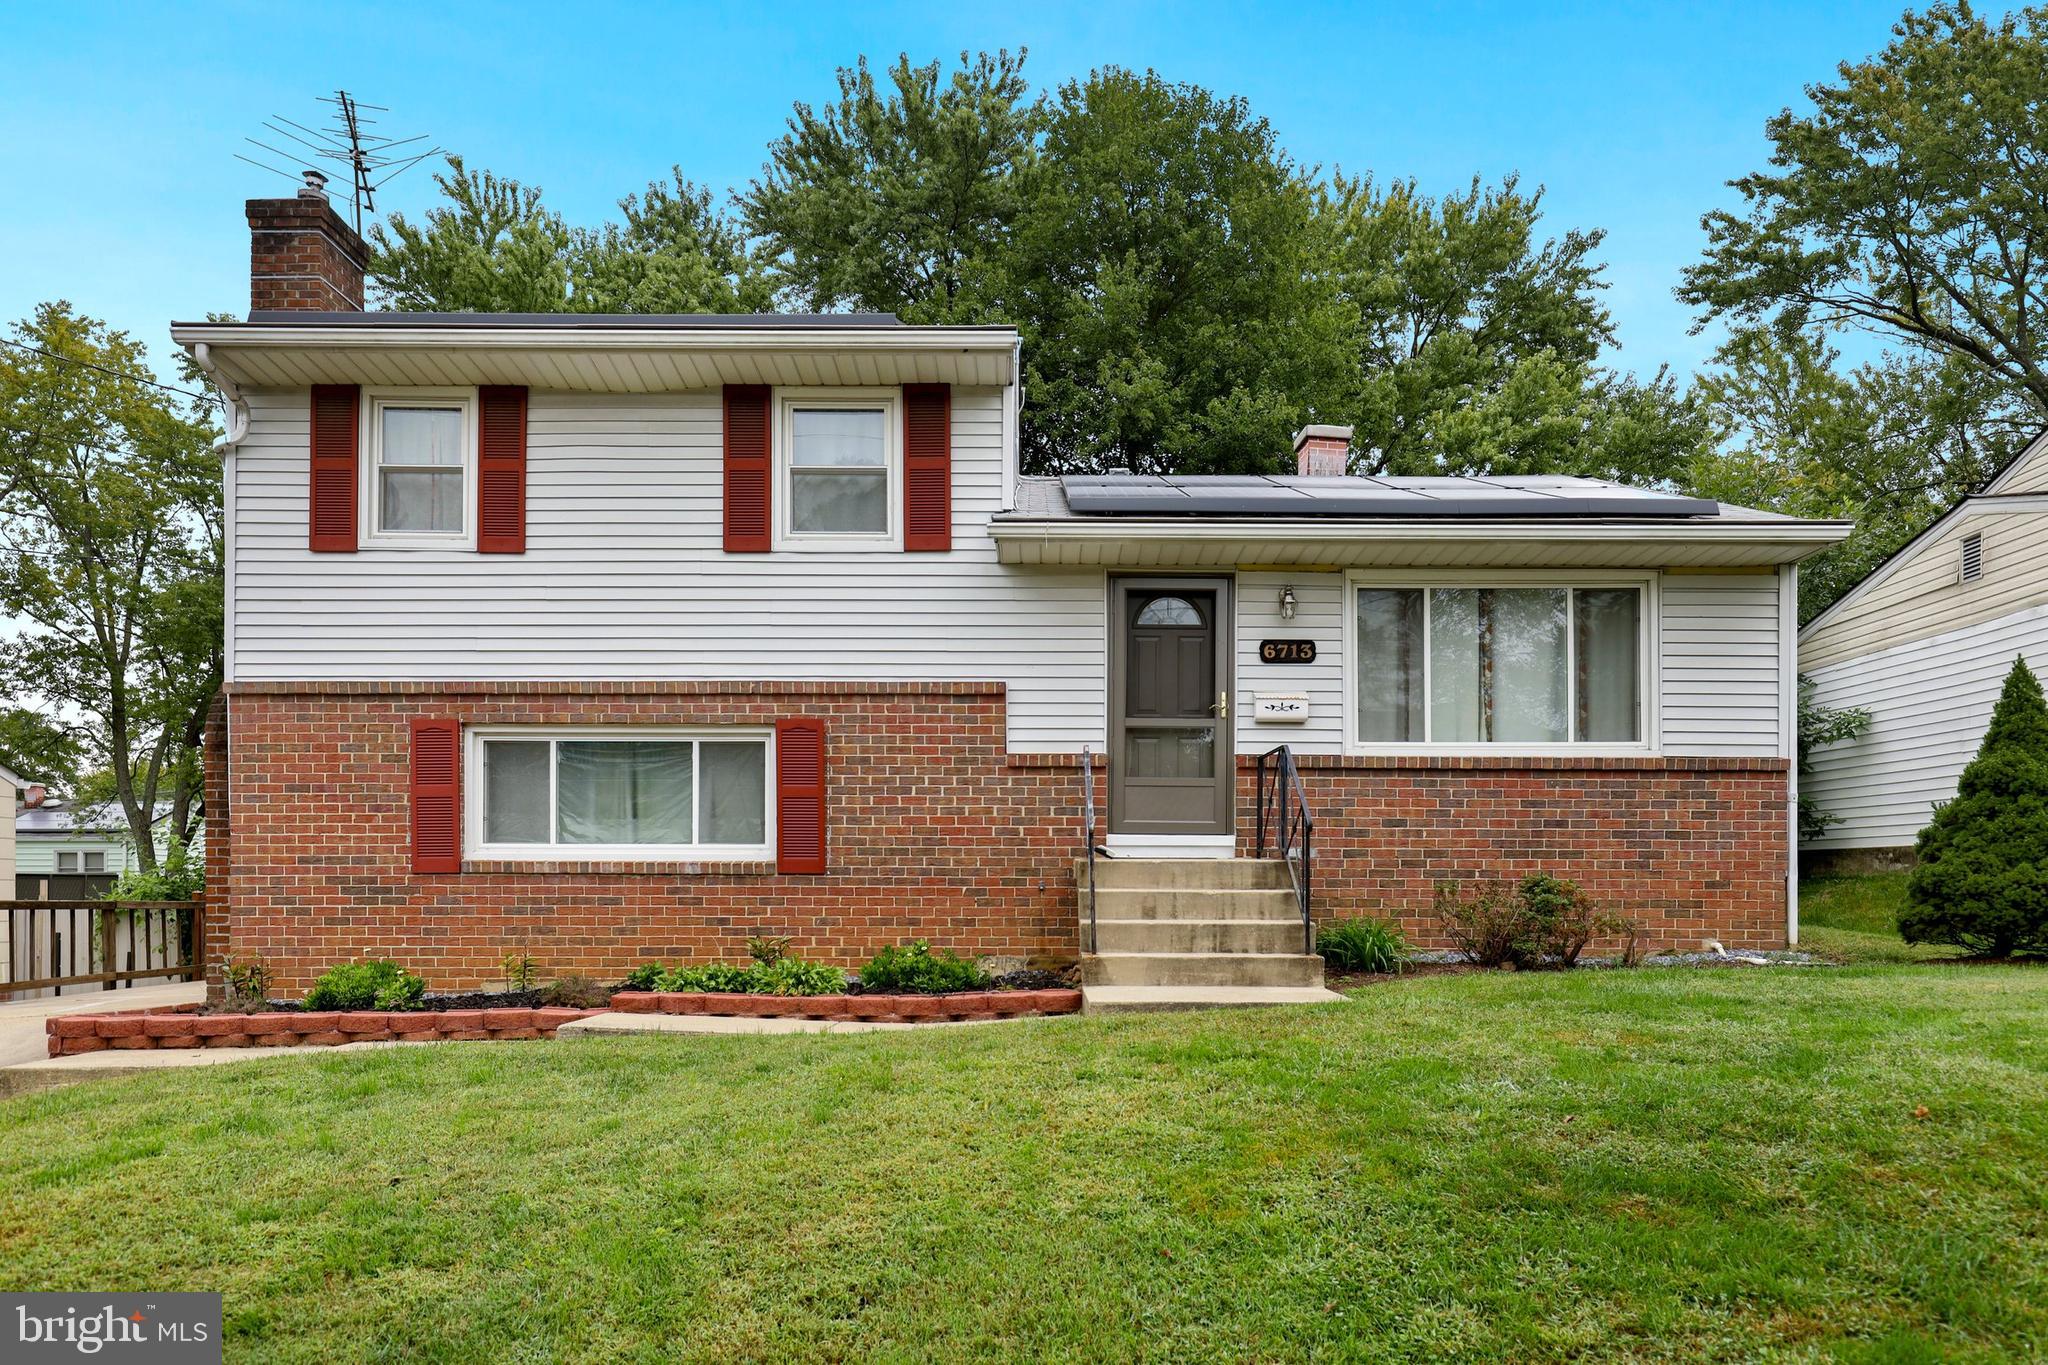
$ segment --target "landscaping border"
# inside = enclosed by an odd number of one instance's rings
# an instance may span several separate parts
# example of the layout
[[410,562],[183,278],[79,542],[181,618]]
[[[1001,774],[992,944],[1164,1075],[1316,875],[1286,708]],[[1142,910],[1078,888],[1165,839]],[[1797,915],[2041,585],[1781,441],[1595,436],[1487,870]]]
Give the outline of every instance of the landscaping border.
[[55,1016],[46,1020],[49,1056],[58,1057],[114,1049],[277,1046],[336,1046],[367,1041],[468,1041],[552,1038],[560,1025],[604,1012],[596,1009],[532,1007],[438,1011],[348,1011],[199,1014],[189,1008]]
[[1077,1013],[1083,1004],[1080,990],[1069,988],[1031,990],[960,992],[949,994],[880,994],[789,996],[702,992],[615,992],[609,1006],[615,1012],[902,1023],[921,1023],[996,1019]]

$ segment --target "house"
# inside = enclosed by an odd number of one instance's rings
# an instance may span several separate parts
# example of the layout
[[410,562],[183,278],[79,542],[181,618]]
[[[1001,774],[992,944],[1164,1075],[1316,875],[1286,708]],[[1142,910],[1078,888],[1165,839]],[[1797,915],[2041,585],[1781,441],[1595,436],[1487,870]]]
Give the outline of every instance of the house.
[[[0,802],[11,814],[20,805],[23,796],[35,785],[4,765],[0,765]],[[0,831],[0,886],[14,887],[16,857],[14,824],[10,819]],[[17,891],[10,894],[21,894]]]
[[[1661,942],[1781,946],[1796,936],[1791,824],[1796,562],[1847,529],[1579,478],[1347,479],[1347,429],[1308,427],[1290,478],[1022,477],[1019,337],[1008,327],[905,326],[887,315],[658,317],[383,314],[362,312],[362,243],[312,186],[295,199],[252,201],[252,310],[246,322],[177,323],[172,336],[233,400],[227,450],[227,684],[208,739],[208,874],[216,953],[262,957],[285,989],[352,955],[389,954],[450,988],[494,978],[508,953],[611,979],[638,960],[735,957],[751,933],[791,934],[800,952],[846,964],[908,937],[994,957],[1076,959],[1096,983],[1318,984],[1302,925],[1300,868],[1257,858],[1259,758],[1286,746],[1313,826],[1308,915],[1396,915],[1428,941],[1434,884],[1552,871],[1641,916]],[[1092,902],[1083,830],[1088,806],[1101,818]]]
[[1836,822],[1805,846],[1810,856],[1829,862],[1905,862],[1936,804],[1954,797],[1960,774],[1980,745],[1996,699],[2016,656],[2025,656],[2039,672],[2048,664],[2048,433],[2032,442],[1977,493],[1962,500],[1807,625],[1800,634],[1800,669],[1813,682],[1813,701],[1830,708],[1864,708],[1871,722],[1861,737],[1820,748],[1811,757],[1808,792]]
[[[95,898],[105,893],[122,874],[140,865],[124,812],[113,802],[79,805],[48,796],[37,786],[17,813],[13,825],[16,847],[15,897],[23,899],[64,899]],[[168,848],[169,805],[164,803],[158,811],[156,845],[160,857]]]

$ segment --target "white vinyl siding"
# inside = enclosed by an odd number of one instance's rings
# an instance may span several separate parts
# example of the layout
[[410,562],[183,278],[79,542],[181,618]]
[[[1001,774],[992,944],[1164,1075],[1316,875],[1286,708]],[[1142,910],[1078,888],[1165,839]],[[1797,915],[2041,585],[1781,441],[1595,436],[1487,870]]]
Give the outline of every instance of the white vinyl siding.
[[1784,655],[1777,574],[1664,575],[1660,587],[1661,748],[1666,754],[1696,756],[1773,756],[1785,753],[1781,708]]
[[996,679],[1009,685],[1010,748],[1019,752],[1070,751],[1105,734],[1106,614],[1102,571],[1002,567],[984,527],[1003,499],[1003,389],[954,390],[954,551],[939,556],[796,544],[769,554],[725,554],[721,541],[722,466],[718,391],[627,395],[535,391],[530,395],[527,553],[490,557],[460,551],[313,555],[306,549],[308,400],[304,390],[251,395],[251,430],[232,461],[236,529],[231,636],[235,680],[686,679],[899,681]]
[[[1344,576],[1340,573],[1247,571],[1237,574],[1234,710],[1238,751],[1251,756],[1285,743],[1301,753],[1341,753],[1343,745],[1345,707],[1343,653],[1345,635],[1343,622]],[[1309,698],[1309,717],[1305,723],[1259,723],[1255,716],[1255,700],[1260,693],[1299,694]],[[1259,645],[1263,639],[1312,640],[1317,646],[1315,663],[1265,663],[1260,660]],[[1291,585],[1296,597],[1296,614],[1291,621],[1280,617],[1280,592]]]
[[1816,703],[1835,708],[1862,707],[1871,712],[1871,726],[1861,737],[1817,750],[1803,786],[1823,809],[1843,819],[1807,847],[1824,849],[1909,846],[1931,817],[1934,803],[1953,798],[1961,771],[1976,753],[2013,658],[2023,654],[2037,667],[2048,663],[2048,605],[1812,670]]

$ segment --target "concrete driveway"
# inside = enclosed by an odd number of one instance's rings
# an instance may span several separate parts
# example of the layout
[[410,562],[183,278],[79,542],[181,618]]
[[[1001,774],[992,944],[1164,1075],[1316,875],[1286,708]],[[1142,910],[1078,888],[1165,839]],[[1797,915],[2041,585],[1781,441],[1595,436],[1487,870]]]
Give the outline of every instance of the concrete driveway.
[[204,982],[160,984],[152,983],[122,990],[75,994],[0,1004],[0,1069],[48,1059],[46,1020],[56,1015],[140,1009],[203,1002],[205,995]]

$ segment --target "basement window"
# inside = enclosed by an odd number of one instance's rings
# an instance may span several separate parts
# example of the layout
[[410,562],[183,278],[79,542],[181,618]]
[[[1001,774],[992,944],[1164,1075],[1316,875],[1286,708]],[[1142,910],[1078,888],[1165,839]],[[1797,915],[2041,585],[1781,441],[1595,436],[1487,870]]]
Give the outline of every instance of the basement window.
[[1964,583],[1975,582],[1983,576],[1982,533],[1971,533],[1963,538],[1961,545],[1960,570],[1960,581]]

